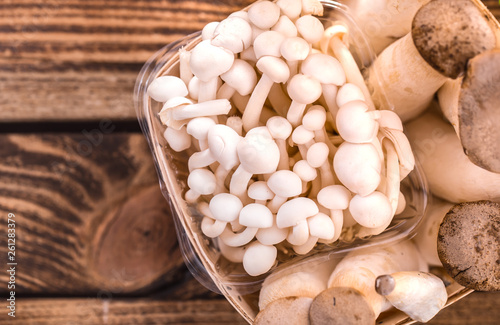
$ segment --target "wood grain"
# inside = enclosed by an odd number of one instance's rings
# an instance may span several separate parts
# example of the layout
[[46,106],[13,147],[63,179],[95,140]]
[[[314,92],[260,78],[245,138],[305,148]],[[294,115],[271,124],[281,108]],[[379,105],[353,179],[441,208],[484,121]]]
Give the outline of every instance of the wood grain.
[[215,324],[229,324],[240,325],[247,324],[239,314],[231,307],[227,301],[221,299],[215,300],[170,301],[147,299],[116,299],[106,300],[94,298],[85,299],[23,299],[18,302],[15,322],[4,314],[0,315],[0,325],[14,324],[55,325],[116,324],[120,325],[159,324]]
[[[112,124],[102,130],[93,129],[74,134],[0,135],[0,218],[3,225],[7,223],[7,213],[14,213],[16,222],[16,260],[18,267],[16,294],[94,294],[99,291],[121,294],[139,291],[146,292],[160,285],[174,281],[180,276],[178,271],[184,269],[168,204],[161,195],[149,150],[142,134],[111,134]],[[5,265],[7,254],[7,236],[0,236],[0,264]],[[6,283],[7,272],[0,272],[0,283]],[[0,286],[0,292],[6,292],[7,286]]]

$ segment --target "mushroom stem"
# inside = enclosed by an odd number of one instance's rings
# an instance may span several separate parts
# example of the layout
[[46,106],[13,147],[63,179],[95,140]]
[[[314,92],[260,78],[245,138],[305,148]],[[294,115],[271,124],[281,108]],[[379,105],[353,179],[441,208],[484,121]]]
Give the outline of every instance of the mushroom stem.
[[234,95],[236,91],[235,88],[231,87],[228,83],[224,83],[218,90],[216,96],[217,99],[229,99]]
[[338,110],[338,106],[336,103],[336,99],[338,91],[338,87],[336,85],[330,84],[322,84],[322,97],[319,99],[323,99],[324,103],[324,105],[328,110],[333,122],[333,125],[335,125],[335,118]]
[[180,68],[179,69],[179,74],[180,78],[186,85],[187,86],[192,78],[193,74],[190,68],[189,64],[190,56],[191,52],[187,51],[183,46],[179,51],[179,64]]
[[211,153],[210,149],[206,149],[202,151],[192,154],[188,161],[188,168],[190,172],[195,169],[205,167],[216,162],[216,158]]
[[178,120],[188,119],[193,118],[207,116],[220,115],[224,115],[228,113],[231,108],[230,102],[226,99],[216,99],[218,100],[203,101],[205,102],[200,101],[200,102],[196,104],[184,105],[173,108],[170,110],[173,119]]
[[260,116],[267,96],[271,88],[274,83],[267,75],[263,74],[252,93],[245,109],[243,113],[242,119],[244,128],[247,131],[253,128],[258,126]]
[[391,205],[393,213],[393,217],[396,212],[398,206],[398,202],[400,189],[400,172],[399,161],[398,156],[393,144],[386,140],[383,145],[386,151],[386,157],[387,161],[386,174],[387,179],[386,182],[386,191],[385,193]]
[[236,233],[231,230],[230,227],[226,227],[222,233],[220,234],[219,238],[222,242],[228,246],[233,247],[237,247],[245,245],[249,243],[255,236],[259,228],[250,227],[246,227],[242,232]]
[[253,174],[245,170],[243,166],[241,165],[240,165],[233,174],[231,178],[230,185],[230,193],[237,196],[241,198],[245,197],[247,191],[247,187],[250,180],[253,175]]
[[295,246],[299,246],[305,244],[309,238],[309,229],[308,225],[307,220],[300,220],[296,225],[291,228],[289,233],[287,237],[287,241],[291,244]]
[[225,181],[230,171],[222,166],[223,165],[219,165],[215,171],[216,185],[216,187],[213,194],[216,195],[220,193],[228,192],[225,186]]

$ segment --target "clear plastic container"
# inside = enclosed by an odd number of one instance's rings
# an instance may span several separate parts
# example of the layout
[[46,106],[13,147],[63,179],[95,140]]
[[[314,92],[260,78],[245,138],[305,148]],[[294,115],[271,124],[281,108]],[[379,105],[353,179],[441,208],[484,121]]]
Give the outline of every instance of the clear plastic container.
[[[149,59],[138,76],[135,89],[135,100],[138,119],[152,151],[162,192],[171,207],[174,217],[179,243],[187,265],[194,277],[207,288],[225,295],[228,300],[241,314],[247,321],[252,322],[258,310],[257,303],[259,289],[264,278],[277,268],[257,278],[247,275],[240,264],[234,264],[224,259],[218,250],[215,242],[202,234],[200,227],[202,216],[195,207],[186,203],[183,199],[183,194],[187,188],[187,161],[191,152],[176,152],[168,148],[163,135],[165,128],[161,123],[157,113],[161,110],[161,105],[148,97],[146,91],[150,83],[156,78],[163,75],[178,75],[179,61],[178,50],[183,47],[190,51],[201,39],[199,31],[164,47]],[[331,246],[320,246],[306,255],[300,256],[287,255],[278,257],[278,268],[297,264],[306,261],[311,264],[337,260],[350,251],[369,246],[387,245],[413,236],[416,228],[425,212],[428,198],[427,184],[417,163],[414,171],[402,182],[401,187],[407,202],[407,210],[394,218],[392,223],[382,234],[368,238],[343,239]],[[362,34],[349,14],[348,8],[341,4],[331,1],[321,1],[325,10],[322,20],[326,27],[333,22],[341,21],[349,28],[352,52],[358,62],[371,62],[375,58],[368,41]],[[405,315],[398,315],[397,320],[406,319]]]

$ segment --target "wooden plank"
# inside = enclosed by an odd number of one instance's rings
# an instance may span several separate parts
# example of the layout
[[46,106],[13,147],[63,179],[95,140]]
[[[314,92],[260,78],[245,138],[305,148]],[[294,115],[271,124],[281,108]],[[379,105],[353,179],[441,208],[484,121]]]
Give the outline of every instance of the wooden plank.
[[[0,134],[0,218],[3,229],[7,229],[7,213],[15,213],[16,229],[16,294],[64,294],[79,295],[100,292],[127,293],[139,291],[148,292],[160,286],[178,279],[184,270],[183,262],[179,251],[169,207],[160,192],[149,149],[142,134],[111,133],[114,125],[102,123],[100,129],[85,130],[75,134]],[[0,240],[0,264],[5,266],[7,255],[7,236],[1,235]],[[0,283],[8,283],[8,274],[0,271]],[[0,286],[0,292],[7,292],[7,286]]]
[[[221,324],[246,324],[242,317],[234,310],[226,300],[219,298],[215,298],[208,300],[192,300],[186,301],[143,298],[135,299],[101,299],[93,297],[84,299],[80,298],[52,299],[21,298],[16,301],[16,317],[15,321],[7,316],[5,311],[0,317],[0,325],[15,324],[34,324],[41,325],[48,324],[52,325],[83,324]],[[427,324],[434,325],[460,325],[471,324],[496,325],[500,316],[496,293],[483,293],[475,292],[462,300],[442,311]]]
[[244,7],[254,1],[250,0],[224,1],[206,0],[179,1],[175,0],[161,1],[110,0],[104,1],[51,0],[47,1],[27,0],[9,0],[0,2],[0,117],[2,122],[23,121],[76,121],[109,118],[115,120],[135,120],[132,96],[135,79],[145,61],[155,52],[167,44],[200,29],[208,22],[222,19],[232,12]]
[[58,325],[79,324],[115,324],[119,325],[132,324],[227,324],[241,325],[247,324],[239,314],[224,299],[181,301],[170,301],[146,299],[118,299],[105,300],[93,298],[85,299],[20,299],[17,303],[15,320],[11,319],[4,312],[0,317],[0,325],[15,324]]

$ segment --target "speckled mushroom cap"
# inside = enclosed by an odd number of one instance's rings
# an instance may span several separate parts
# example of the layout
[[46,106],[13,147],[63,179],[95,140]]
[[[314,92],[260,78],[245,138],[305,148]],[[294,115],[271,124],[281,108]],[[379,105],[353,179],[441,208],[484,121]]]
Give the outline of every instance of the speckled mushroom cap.
[[500,204],[489,201],[478,201],[458,204],[451,208],[445,217],[439,229],[437,246],[439,258],[447,271],[460,285],[479,291],[500,291]]
[[493,31],[487,20],[475,4],[469,0],[457,0],[451,1],[433,0],[419,10],[414,17],[411,31],[414,43],[419,52],[426,62],[436,70],[446,76],[454,79],[462,75],[466,67],[467,61],[480,53],[495,47],[496,39]]
[[468,156],[469,160],[480,167],[493,172],[500,173],[500,128],[497,126],[500,125],[500,49],[494,49],[494,50],[483,53],[470,60],[468,66],[467,71],[462,84],[458,107],[459,129],[461,142],[465,152]]

